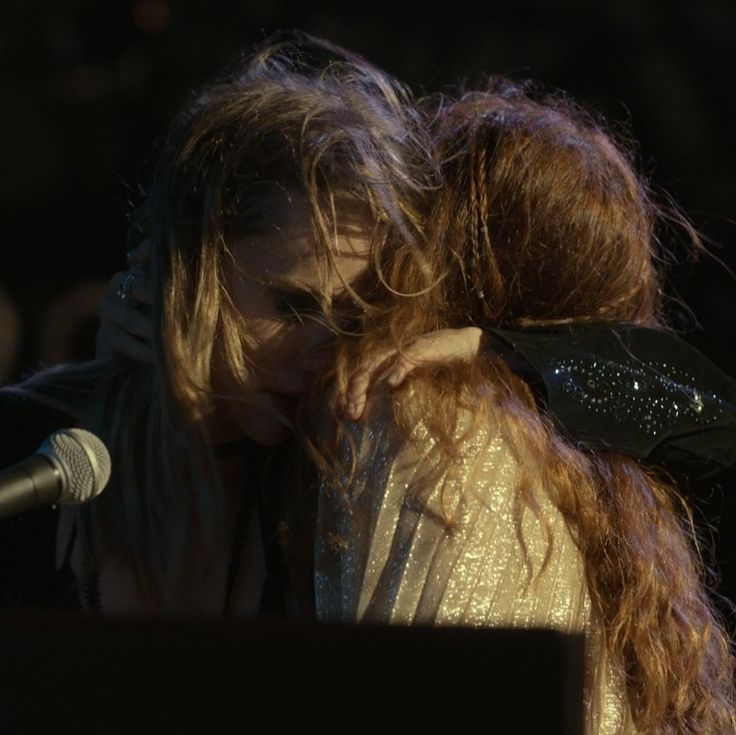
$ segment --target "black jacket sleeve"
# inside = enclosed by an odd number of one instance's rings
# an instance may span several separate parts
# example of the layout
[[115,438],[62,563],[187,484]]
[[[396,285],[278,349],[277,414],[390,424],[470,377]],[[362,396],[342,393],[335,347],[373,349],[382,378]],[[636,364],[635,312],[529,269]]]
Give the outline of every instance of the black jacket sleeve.
[[561,431],[578,445],[595,449],[608,449],[656,464],[675,474],[701,478],[736,463],[736,383],[697,350],[672,334],[658,330],[624,325],[592,324],[517,331],[489,329],[489,333],[509,346],[523,361],[519,372],[535,387],[540,401]]

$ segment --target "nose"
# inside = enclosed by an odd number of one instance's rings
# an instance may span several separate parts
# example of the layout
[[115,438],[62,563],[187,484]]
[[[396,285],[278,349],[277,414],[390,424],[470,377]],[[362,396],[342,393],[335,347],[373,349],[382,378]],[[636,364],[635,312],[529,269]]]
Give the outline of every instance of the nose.
[[297,369],[300,373],[313,375],[319,372],[329,364],[329,357],[324,351],[317,348],[312,348],[302,352],[299,356],[296,362]]
[[300,337],[298,350],[295,356],[295,367],[301,372],[313,373],[321,367],[324,361],[325,345],[330,339],[333,334],[327,325],[319,322],[303,325]]
[[329,328],[322,324],[314,324],[303,340],[300,351],[295,362],[296,367],[299,372],[313,375],[326,368],[332,358],[331,339],[334,335]]
[[307,377],[305,373],[299,371],[294,364],[292,368],[281,372],[280,378],[278,382],[279,387],[277,392],[294,397],[300,396],[303,392],[307,382]]

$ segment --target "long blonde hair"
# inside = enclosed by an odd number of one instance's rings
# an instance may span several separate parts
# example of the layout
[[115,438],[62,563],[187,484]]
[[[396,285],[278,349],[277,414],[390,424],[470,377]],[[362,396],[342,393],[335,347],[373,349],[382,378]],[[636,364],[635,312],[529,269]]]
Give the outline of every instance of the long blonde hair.
[[[139,217],[152,244],[153,319],[157,362],[152,367],[119,358],[38,376],[31,388],[39,394],[53,393],[58,386],[75,403],[84,423],[104,439],[112,452],[114,472],[110,489],[79,513],[81,536],[91,577],[104,554],[134,565],[141,591],[151,609],[198,609],[197,592],[208,573],[216,529],[226,513],[205,421],[225,402],[247,398],[253,366],[248,326],[230,298],[231,275],[238,266],[234,246],[240,238],[268,236],[287,249],[295,218],[328,269],[334,267],[337,234],[346,210],[371,224],[369,260],[380,284],[382,252],[412,253],[414,261],[422,261],[420,217],[424,193],[433,183],[434,162],[426,129],[402,85],[355,54],[300,33],[286,33],[267,40],[195,95],[175,120],[161,148]],[[215,362],[226,365],[238,384],[233,394],[222,395],[212,373]],[[85,389],[91,380],[98,387],[91,397]]]
[[151,195],[156,209],[154,238],[155,276],[163,284],[154,314],[161,327],[159,351],[175,399],[195,418],[210,412],[213,398],[211,359],[218,349],[246,388],[248,377],[248,330],[228,295],[228,276],[234,265],[233,243],[244,236],[282,234],[283,246],[289,248],[282,212],[299,206],[316,255],[333,268],[337,234],[343,209],[358,210],[369,225],[372,247],[368,257],[381,280],[380,259],[386,247],[409,249],[421,261],[419,203],[432,178],[429,138],[402,85],[354,54],[301,34],[288,34],[261,46],[242,64],[202,92],[176,122],[159,163]]

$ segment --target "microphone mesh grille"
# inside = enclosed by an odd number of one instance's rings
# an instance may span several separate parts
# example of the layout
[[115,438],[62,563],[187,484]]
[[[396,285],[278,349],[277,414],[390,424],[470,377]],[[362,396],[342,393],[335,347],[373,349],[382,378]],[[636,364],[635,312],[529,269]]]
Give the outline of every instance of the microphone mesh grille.
[[111,469],[110,457],[106,447],[98,437],[90,432],[76,428],[59,430],[53,434],[41,445],[38,452],[48,457],[64,475],[63,490],[59,499],[59,503],[80,503],[91,499],[103,490],[109,480]]

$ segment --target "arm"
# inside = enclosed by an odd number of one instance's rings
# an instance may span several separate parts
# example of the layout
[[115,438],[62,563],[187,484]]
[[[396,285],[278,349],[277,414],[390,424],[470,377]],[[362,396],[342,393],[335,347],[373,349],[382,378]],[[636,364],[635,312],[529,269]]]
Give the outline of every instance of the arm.
[[682,475],[703,476],[736,463],[736,383],[693,347],[665,331],[622,325],[590,324],[521,331],[489,330],[490,334],[522,358],[520,373],[536,386],[540,402],[563,432],[577,444],[594,449],[608,449],[651,462]]
[[444,330],[421,337],[400,356],[390,355],[360,369],[350,384],[347,416],[359,419],[370,382],[382,374],[391,388],[397,387],[416,366],[472,359],[484,352],[498,355],[533,388],[541,409],[547,412],[562,433],[579,446],[616,451],[638,459],[647,460],[676,474],[702,478],[725,467],[736,465],[736,383],[691,346],[668,332],[629,325],[581,324],[519,330],[477,329]]

